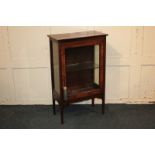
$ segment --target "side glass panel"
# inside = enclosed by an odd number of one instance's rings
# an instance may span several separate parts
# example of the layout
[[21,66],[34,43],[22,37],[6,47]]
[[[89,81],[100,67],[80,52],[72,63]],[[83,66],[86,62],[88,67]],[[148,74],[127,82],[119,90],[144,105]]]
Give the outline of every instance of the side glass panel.
[[89,91],[100,88],[99,87],[99,45],[95,45],[90,46],[85,46],[73,48],[68,48],[65,50],[66,68],[66,84],[68,95],[69,96],[75,95],[75,94],[84,92],[85,91]]
[[53,52],[54,50],[53,55],[53,63],[54,67],[53,65],[54,69],[54,81],[55,89],[59,95],[60,93],[60,83],[59,68],[59,58],[58,43],[54,41],[53,42]]
[[[99,45],[95,45],[94,48],[94,62],[97,66],[99,66]],[[96,69],[95,67],[94,74],[94,83],[98,85],[99,85],[99,67],[98,67]]]

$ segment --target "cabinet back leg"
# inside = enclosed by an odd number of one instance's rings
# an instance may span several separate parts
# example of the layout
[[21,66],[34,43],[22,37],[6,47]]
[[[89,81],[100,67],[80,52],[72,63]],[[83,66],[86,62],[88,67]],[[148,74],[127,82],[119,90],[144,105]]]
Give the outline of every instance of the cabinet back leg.
[[94,97],[92,100],[92,106],[94,106]]
[[56,115],[56,109],[55,104],[55,100],[53,98],[53,114]]
[[106,99],[102,98],[102,114],[104,114],[105,110],[105,100]]

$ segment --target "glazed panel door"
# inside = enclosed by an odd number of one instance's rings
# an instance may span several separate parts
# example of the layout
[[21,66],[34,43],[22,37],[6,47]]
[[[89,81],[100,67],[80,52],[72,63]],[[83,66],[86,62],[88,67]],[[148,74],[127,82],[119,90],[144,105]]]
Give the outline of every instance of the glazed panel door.
[[65,79],[63,81],[63,94],[64,100],[68,100],[69,99],[85,97],[91,95],[95,95],[99,94],[104,91],[104,84],[105,68],[104,70],[105,64],[105,51],[104,44],[105,42],[103,38],[101,40],[101,38],[96,41],[95,40],[95,39],[91,41],[89,40],[81,41],[63,45],[63,49],[62,72],[63,72],[62,76],[65,76],[61,79]]

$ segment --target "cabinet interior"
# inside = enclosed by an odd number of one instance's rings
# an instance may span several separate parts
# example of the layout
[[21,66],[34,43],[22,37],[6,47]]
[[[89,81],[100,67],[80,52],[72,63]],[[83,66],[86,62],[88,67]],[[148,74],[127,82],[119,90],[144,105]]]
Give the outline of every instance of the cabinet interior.
[[66,84],[68,91],[68,96],[73,95],[81,92],[99,88],[99,45],[92,45],[90,46],[86,46],[70,48],[66,48],[65,53],[66,71]]

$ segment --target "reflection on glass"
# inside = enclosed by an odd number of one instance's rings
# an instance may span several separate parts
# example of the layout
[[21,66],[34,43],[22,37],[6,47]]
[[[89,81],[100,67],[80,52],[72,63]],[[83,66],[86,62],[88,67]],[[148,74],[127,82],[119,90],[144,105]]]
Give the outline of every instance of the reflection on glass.
[[99,45],[94,45],[96,46],[91,45],[93,46],[86,46],[73,48],[69,48],[65,50],[66,68],[66,84],[69,96],[70,95],[72,95],[86,91],[88,91],[94,89],[98,89],[99,87]]
[[[94,50],[94,60],[95,64],[99,66],[99,45],[95,45]],[[98,84],[99,86],[99,68],[96,68],[94,71],[94,83]]]
[[58,43],[53,41],[53,49],[54,53],[53,51],[53,57],[54,71],[54,80],[55,90],[56,90],[59,95],[60,93],[60,81],[59,77],[60,79],[59,74],[59,56],[58,47]]

